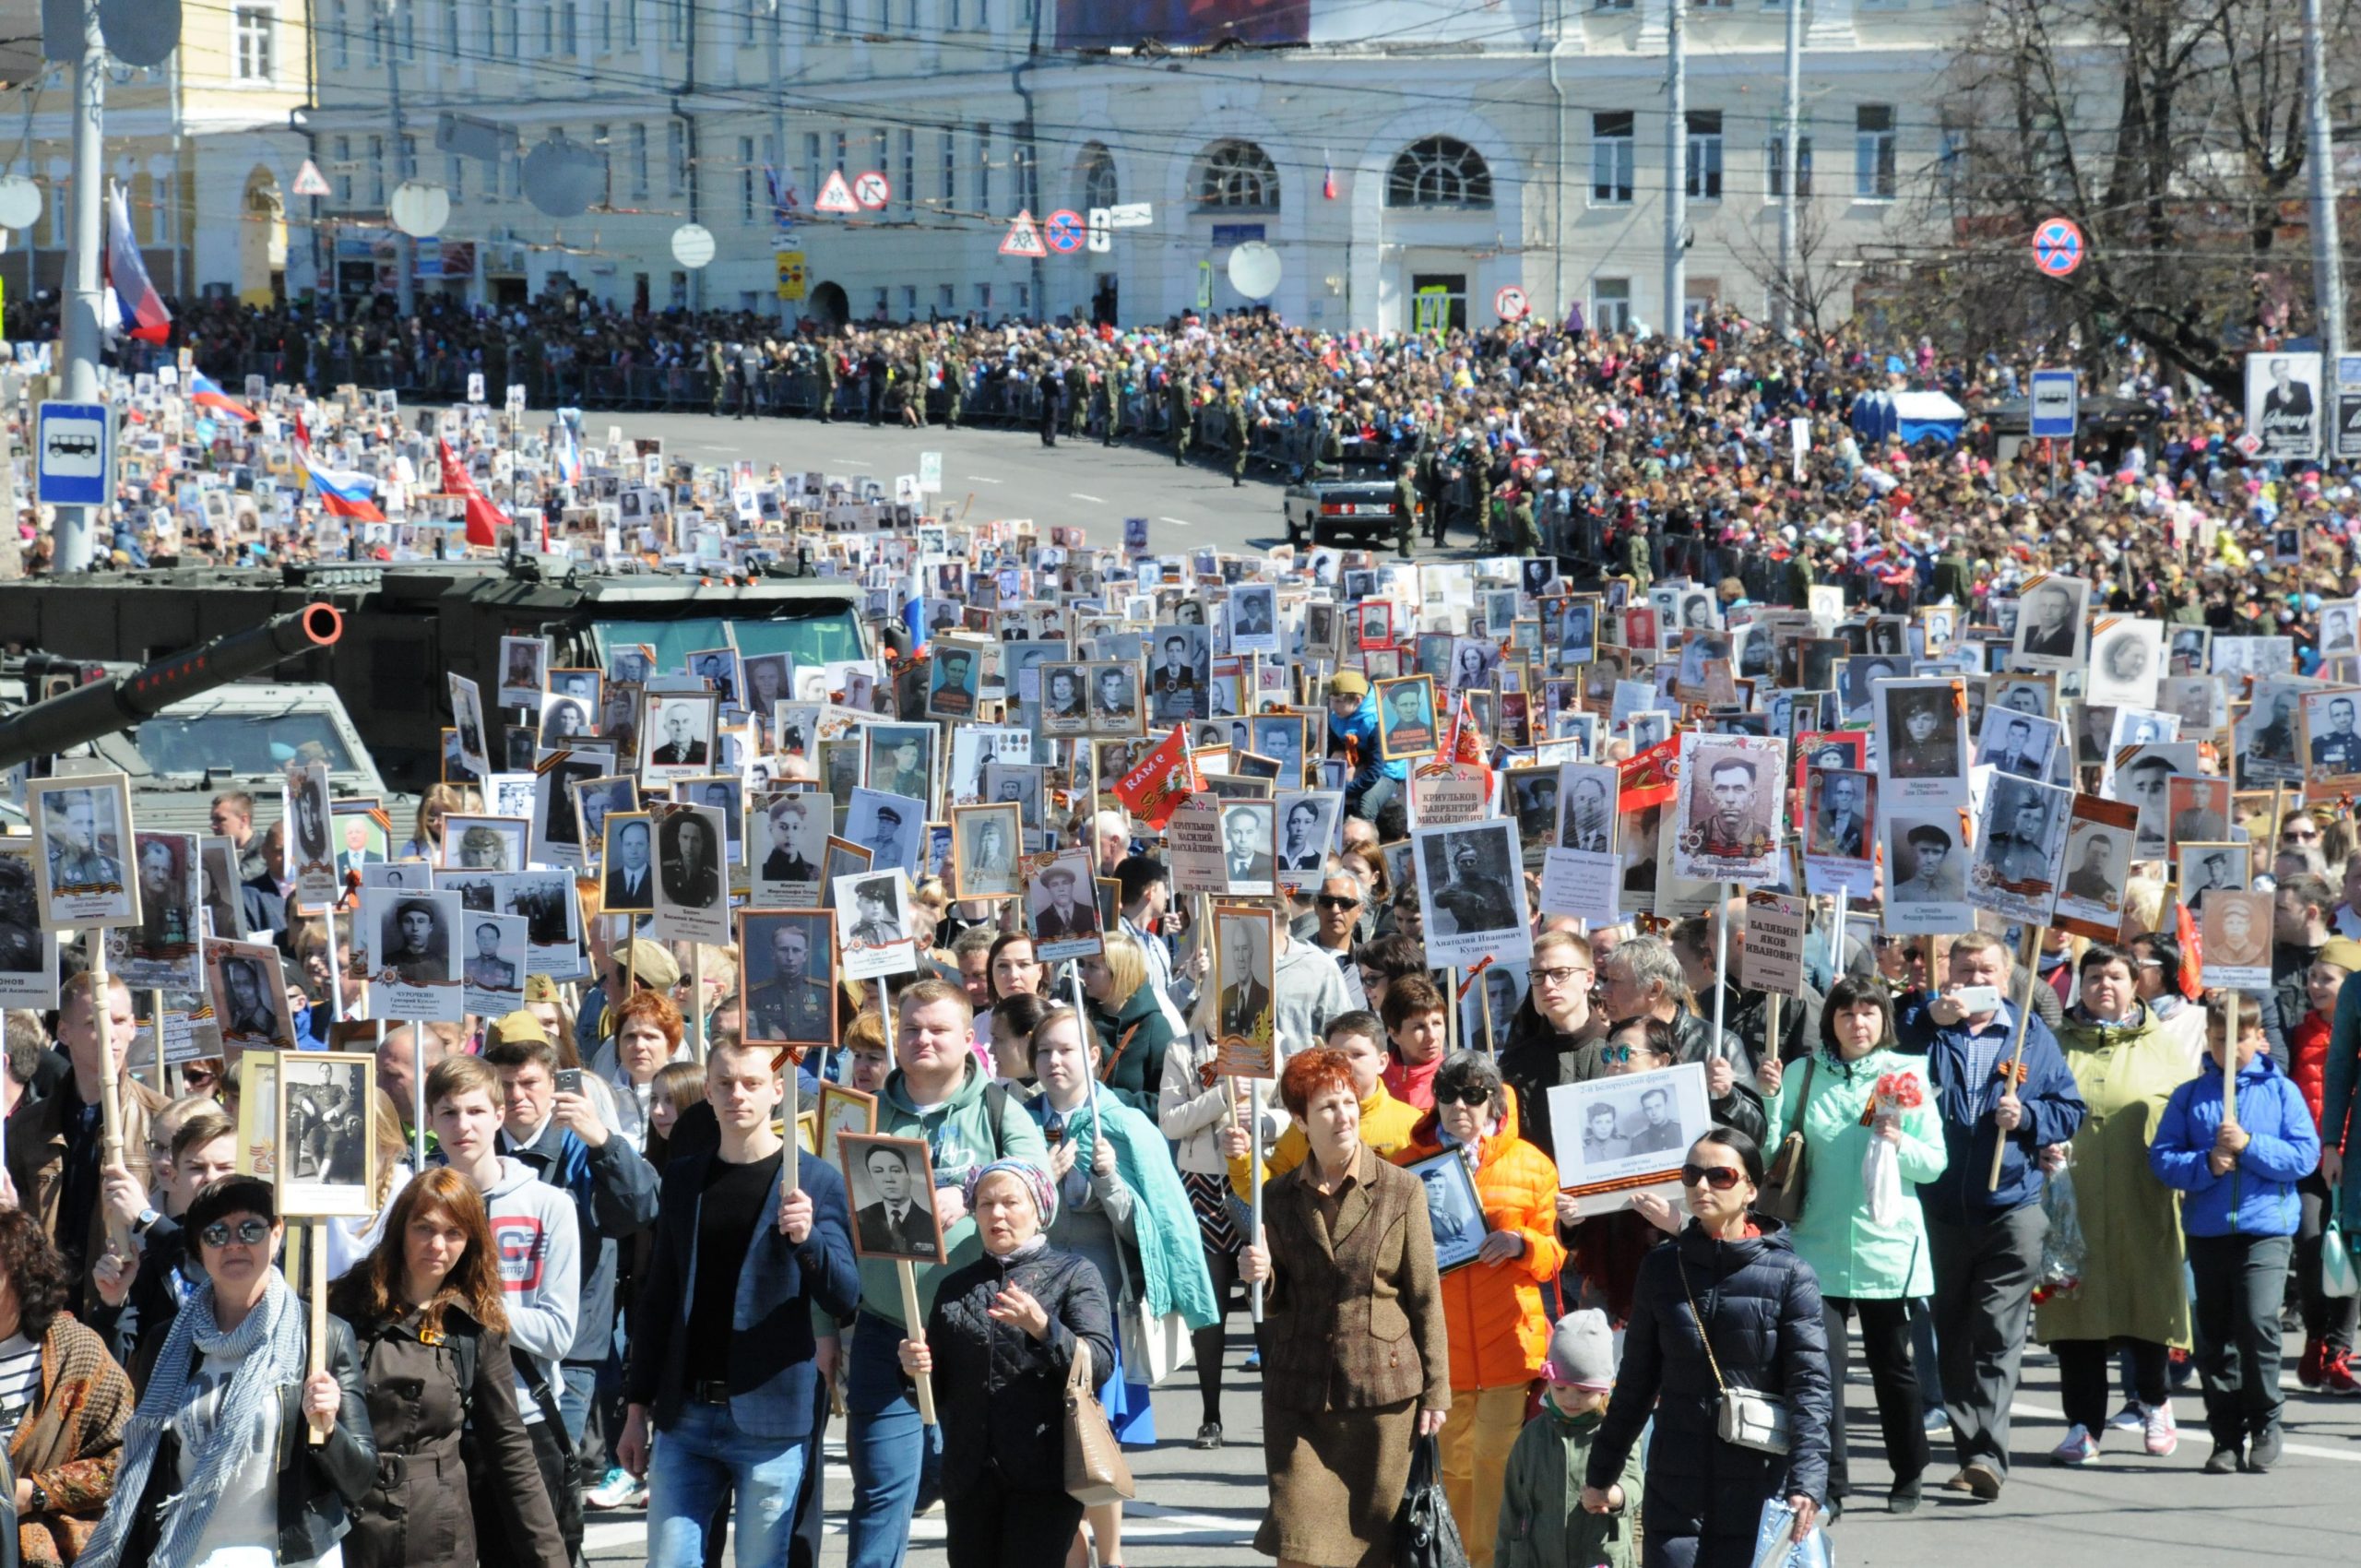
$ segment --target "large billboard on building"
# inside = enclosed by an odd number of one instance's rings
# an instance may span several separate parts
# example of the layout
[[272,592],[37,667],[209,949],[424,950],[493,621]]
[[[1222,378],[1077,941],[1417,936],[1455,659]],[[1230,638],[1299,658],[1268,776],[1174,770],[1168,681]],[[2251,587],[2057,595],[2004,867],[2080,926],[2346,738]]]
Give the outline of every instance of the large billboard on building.
[[1152,41],[1174,47],[1204,47],[1232,40],[1251,44],[1300,44],[1308,42],[1312,0],[1058,0],[1056,42],[1062,49],[1131,47]]

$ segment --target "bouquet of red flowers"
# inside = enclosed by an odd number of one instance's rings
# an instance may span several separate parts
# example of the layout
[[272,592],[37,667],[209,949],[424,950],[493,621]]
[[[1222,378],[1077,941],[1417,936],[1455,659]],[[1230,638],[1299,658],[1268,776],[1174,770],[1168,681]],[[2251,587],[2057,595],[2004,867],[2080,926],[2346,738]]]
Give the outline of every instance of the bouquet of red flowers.
[[[1896,1143],[1873,1132],[1864,1157],[1862,1179],[1871,1222],[1881,1226],[1898,1224],[1904,1214],[1904,1194]],[[1881,1075],[1875,1082],[1859,1124],[1872,1127],[1880,1116],[1914,1110],[1925,1104],[1926,1090],[1922,1079],[1915,1073],[1896,1072]]]
[[1925,1103],[1925,1090],[1920,1078],[1913,1073],[1898,1072],[1881,1075],[1875,1082],[1869,1101],[1860,1119],[1860,1125],[1871,1126],[1880,1113],[1889,1110],[1898,1111],[1916,1109]]

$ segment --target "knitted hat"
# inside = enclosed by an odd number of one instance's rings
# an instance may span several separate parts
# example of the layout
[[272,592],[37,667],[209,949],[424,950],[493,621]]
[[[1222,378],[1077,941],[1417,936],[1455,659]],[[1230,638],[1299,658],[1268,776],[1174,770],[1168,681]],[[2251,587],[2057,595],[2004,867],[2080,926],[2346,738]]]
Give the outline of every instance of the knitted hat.
[[1543,1375],[1550,1381],[1567,1383],[1586,1390],[1601,1391],[1612,1388],[1615,1379],[1615,1359],[1612,1336],[1606,1313],[1595,1308],[1569,1313],[1558,1321],[1550,1336]]

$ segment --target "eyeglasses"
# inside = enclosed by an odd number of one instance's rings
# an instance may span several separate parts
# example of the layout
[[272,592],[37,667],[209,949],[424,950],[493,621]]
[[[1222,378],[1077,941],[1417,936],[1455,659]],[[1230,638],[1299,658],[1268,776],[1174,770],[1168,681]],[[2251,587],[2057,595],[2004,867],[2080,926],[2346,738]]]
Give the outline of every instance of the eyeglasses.
[[1360,899],[1346,897],[1320,895],[1315,901],[1320,909],[1333,910],[1341,910],[1359,908]]
[[1551,986],[1572,983],[1576,977],[1590,975],[1592,971],[1577,967],[1569,966],[1532,970],[1530,975],[1536,982]]
[[258,1218],[247,1218],[238,1222],[234,1228],[227,1221],[215,1221],[198,1231],[199,1241],[206,1246],[219,1249],[228,1245],[233,1238],[241,1244],[251,1247],[261,1244],[268,1238],[271,1228],[269,1223]]
[[1625,1064],[1636,1060],[1648,1061],[1655,1059],[1656,1052],[1652,1047],[1624,1043],[1602,1045],[1599,1054],[1601,1063],[1611,1065]]
[[1455,1094],[1438,1092],[1435,1097],[1435,1102],[1438,1109],[1445,1105],[1455,1104],[1477,1108],[1488,1107],[1491,1099],[1491,1091],[1483,1088],[1470,1087],[1459,1091]]
[[1679,1170],[1683,1186],[1692,1186],[1702,1182],[1715,1191],[1728,1191],[1736,1186],[1743,1173],[1739,1168],[1731,1166],[1704,1167],[1692,1164],[1683,1164]]

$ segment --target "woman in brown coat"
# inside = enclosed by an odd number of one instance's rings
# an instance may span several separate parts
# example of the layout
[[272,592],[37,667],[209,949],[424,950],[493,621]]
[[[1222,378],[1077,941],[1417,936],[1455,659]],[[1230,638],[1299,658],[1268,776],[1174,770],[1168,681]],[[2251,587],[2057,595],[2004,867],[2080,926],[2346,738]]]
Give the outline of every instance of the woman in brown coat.
[[[376,1481],[353,1512],[352,1528],[342,1543],[345,1568],[476,1568],[480,1562],[529,1568],[566,1568],[566,1552],[516,1398],[503,1293],[482,1200],[472,1184],[447,1167],[433,1167],[408,1183],[395,1200],[378,1246],[332,1289],[332,1311],[351,1324],[360,1347],[368,1405],[379,1455]],[[472,1499],[472,1487],[486,1487],[508,1538],[478,1544]],[[463,1426],[478,1456],[472,1481],[460,1454]]]
[[18,1208],[0,1210],[0,1381],[30,1375],[12,1432],[0,1426],[15,1486],[18,1555],[24,1568],[49,1568],[72,1562],[101,1516],[113,1493],[123,1429],[136,1401],[131,1384],[99,1336],[62,1309],[70,1287],[65,1263],[31,1216]]
[[1264,1186],[1264,1241],[1240,1251],[1240,1278],[1270,1282],[1260,1339],[1264,1380],[1264,1437],[1271,1501],[1254,1545],[1287,1568],[1381,1568],[1394,1560],[1393,1524],[1406,1485],[1415,1438],[1441,1431],[1450,1401],[1446,1327],[1423,1188],[1417,1176],[1379,1158],[1359,1140],[1359,1103],[1347,1057],[1325,1047],[1301,1052],[1288,1063],[1280,1079],[1281,1098],[1310,1146],[1310,1158]]

